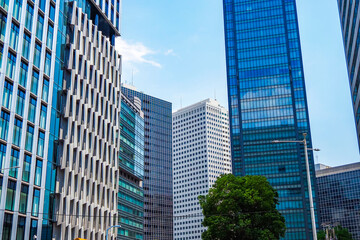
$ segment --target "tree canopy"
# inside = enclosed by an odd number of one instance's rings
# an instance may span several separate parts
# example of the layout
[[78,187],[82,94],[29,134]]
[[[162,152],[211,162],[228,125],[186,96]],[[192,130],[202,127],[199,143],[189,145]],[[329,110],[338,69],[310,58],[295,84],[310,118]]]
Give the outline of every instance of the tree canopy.
[[285,235],[285,219],[276,208],[278,201],[278,194],[264,176],[254,176],[236,177],[230,174],[220,176],[209,191],[208,195],[199,197],[200,204],[202,208],[204,217],[203,226],[208,228],[202,235],[202,239],[207,240],[268,240],[279,239]]

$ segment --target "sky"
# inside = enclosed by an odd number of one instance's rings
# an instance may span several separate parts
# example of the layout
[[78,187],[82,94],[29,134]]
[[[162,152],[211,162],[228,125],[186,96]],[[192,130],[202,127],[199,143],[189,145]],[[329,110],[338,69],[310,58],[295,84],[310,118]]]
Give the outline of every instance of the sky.
[[[225,50],[222,7],[222,0],[183,0],[179,1],[157,0],[122,0],[122,13],[121,38],[117,39],[116,45],[123,58],[123,69],[122,82],[136,86],[138,90],[150,95],[172,102],[174,111],[208,98],[216,98],[222,106],[228,108],[227,97]],[[314,148],[321,148],[320,152],[315,152],[315,163],[321,163],[331,166],[337,166],[355,162],[359,162],[359,150],[357,140],[342,39],[337,4],[337,0],[298,0],[297,5],[309,111],[312,139]]]

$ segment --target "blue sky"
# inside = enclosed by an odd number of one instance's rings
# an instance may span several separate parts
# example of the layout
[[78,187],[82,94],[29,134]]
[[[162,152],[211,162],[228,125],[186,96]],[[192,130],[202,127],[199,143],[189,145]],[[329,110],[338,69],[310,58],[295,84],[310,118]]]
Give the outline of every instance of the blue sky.
[[[117,46],[123,56],[123,82],[132,83],[140,90],[159,98],[172,102],[174,111],[180,108],[208,98],[216,98],[223,106],[227,106],[226,70],[223,27],[222,0],[186,0],[178,1],[156,0],[122,0],[122,38],[118,39]],[[322,150],[315,154],[315,161],[334,166],[360,161],[358,149],[343,47],[336,0],[298,0],[298,13],[310,118],[313,146]]]

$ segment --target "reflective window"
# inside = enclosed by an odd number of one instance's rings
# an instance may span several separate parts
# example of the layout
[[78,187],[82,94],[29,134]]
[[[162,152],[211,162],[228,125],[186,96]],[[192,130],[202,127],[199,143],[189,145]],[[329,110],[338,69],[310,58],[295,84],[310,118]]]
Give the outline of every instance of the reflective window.
[[38,186],[42,185],[41,184],[42,168],[42,161],[38,159],[36,161],[35,177],[35,179],[34,184]]
[[[3,167],[4,162],[5,164],[6,150],[6,145],[2,143],[0,143],[0,169],[4,168]],[[3,172],[4,171],[0,171],[2,174]],[[1,192],[0,195],[1,197]]]
[[13,88],[13,84],[11,82],[7,81],[5,81],[3,92],[3,106],[9,109],[10,109],[12,98]]
[[39,0],[39,8],[44,12],[45,12],[46,2],[46,0]]
[[2,65],[3,51],[3,46],[4,45],[0,44],[0,67]]
[[21,216],[19,216],[18,219],[17,231],[16,236],[16,240],[23,240],[24,238],[25,230],[26,218]]
[[45,133],[44,133],[40,131],[39,132],[38,139],[37,154],[39,156],[43,157],[44,155],[44,151],[45,137]]
[[25,92],[23,90],[19,89],[18,90],[17,100],[16,109],[16,114],[20,115],[21,117],[23,114],[25,103]]
[[33,237],[37,235],[37,229],[38,221],[34,219],[31,220],[30,233],[30,238],[31,240],[35,238]]
[[40,39],[41,41],[42,39],[43,31],[44,17],[39,14],[38,17],[37,26],[36,33],[36,37]]
[[13,78],[15,73],[16,57],[16,55],[9,51],[8,54],[8,60],[7,65],[6,74],[9,78]]
[[49,18],[54,22],[55,22],[55,6],[52,4],[50,4],[49,14]]
[[46,122],[47,112],[47,108],[46,106],[42,104],[41,106],[40,121],[40,127],[44,129],[46,128]]
[[31,156],[26,154],[24,154],[23,169],[22,180],[26,182],[29,182],[30,178],[31,162]]
[[32,126],[28,125],[27,128],[26,137],[25,146],[25,150],[26,150],[30,152],[32,152],[33,141],[34,129]]
[[17,19],[19,22],[20,20],[21,14],[22,4],[22,0],[14,0],[13,11],[13,17]]
[[51,55],[50,53],[46,51],[45,60],[45,67],[44,71],[46,75],[47,74],[49,76],[50,76],[51,66]]
[[18,169],[13,167],[17,167],[19,162],[19,158],[20,152],[18,150],[14,149],[11,150],[10,164],[9,168],[11,168],[7,171],[9,171],[9,176],[14,177],[12,178],[17,178]]
[[14,211],[15,200],[16,188],[16,182],[11,180],[8,180],[8,184],[7,188],[6,199],[5,209],[10,211]]
[[8,130],[10,117],[9,113],[2,111],[0,115],[0,138],[6,141],[7,141]]
[[48,101],[49,87],[49,81],[45,78],[43,78],[42,96],[42,100],[46,101],[46,102]]
[[[11,214],[6,213],[4,214],[4,218],[3,231],[2,240],[7,240],[11,239],[11,232],[13,219],[13,215]],[[0,0],[0,2],[3,1],[3,0]],[[7,1],[9,0],[5,0],[5,1]]]
[[20,146],[21,137],[22,127],[22,120],[17,118],[15,118],[14,122],[13,139],[13,144],[19,146]]
[[27,206],[28,197],[29,187],[27,185],[23,185],[22,183],[21,188],[20,196],[19,211],[21,213],[26,214]]
[[18,43],[19,37],[19,27],[14,23],[11,24],[10,39],[10,43],[9,43],[11,47],[15,50],[17,50]]
[[27,82],[28,66],[25,62],[22,61],[20,64],[19,82],[19,84],[23,86],[24,87],[26,87]]
[[29,55],[31,43],[31,36],[29,34],[25,33],[24,32],[23,46],[22,53],[23,57],[27,58],[28,59],[29,59]]
[[36,189],[34,189],[33,197],[32,210],[32,216],[33,216],[37,217],[39,213],[39,208],[40,194],[40,190]]
[[30,101],[28,115],[28,120],[34,123],[35,122],[36,108],[36,102],[37,102],[35,98],[31,97],[30,96]]
[[31,86],[30,90],[32,93],[37,94],[38,88],[39,77],[39,73],[37,71],[33,70],[33,72],[31,82]]
[[37,42],[36,41],[34,52],[34,57],[33,62],[36,67],[40,68],[41,54],[41,44]]
[[32,27],[32,23],[33,19],[34,10],[33,6],[28,3],[27,4],[25,23],[25,27],[29,30],[31,31]]
[[[7,19],[6,15],[1,12],[0,13],[0,38],[3,42],[5,40],[6,26]],[[2,1],[4,0],[0,0],[0,4],[1,2]]]
[[1,176],[0,176],[0,197],[2,193],[3,177]]
[[46,44],[48,48],[52,49],[53,39],[53,33],[54,29],[52,25],[49,24],[48,26],[47,39]]

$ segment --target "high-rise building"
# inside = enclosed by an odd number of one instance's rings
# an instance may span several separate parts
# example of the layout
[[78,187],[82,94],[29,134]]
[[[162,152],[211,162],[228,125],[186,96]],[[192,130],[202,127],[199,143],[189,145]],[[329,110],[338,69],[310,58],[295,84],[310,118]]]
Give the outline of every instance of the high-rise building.
[[[229,109],[232,149],[232,160],[233,174],[237,176],[250,175],[264,175],[278,192],[280,204],[278,208],[286,220],[287,229],[285,239],[312,239],[312,232],[304,152],[303,143],[272,143],[273,140],[303,140],[303,133],[307,133],[309,149],[312,146],[309,122],[299,33],[295,0],[258,0],[254,1],[242,0],[223,0],[226,49],[227,75]],[[314,199],[316,204],[315,173],[312,152],[309,152],[310,168]]]
[[138,91],[132,86],[122,85],[122,94],[131,99],[137,96],[141,101],[141,108],[144,114],[144,180],[143,184],[144,192],[144,240],[150,240],[158,239],[165,240],[173,240],[173,212],[172,189],[172,107],[172,103],[148,95]]
[[[0,239],[73,239],[78,237],[92,240],[105,239],[106,228],[118,223],[117,194],[119,173],[118,158],[120,146],[120,71],[121,59],[114,49],[115,36],[119,36],[120,10],[120,0],[113,1],[103,0],[60,1],[46,0],[0,0],[0,104],[0,166],[1,170],[0,177]],[[109,234],[109,239],[115,239],[117,231],[113,229]]]
[[360,75],[359,47],[360,43],[360,34],[358,30],[359,28],[360,21],[359,4],[359,0],[337,0],[338,4],[344,45],[346,61],[348,72],[350,88],[356,127],[359,147],[360,149],[360,95],[359,93]]
[[201,239],[201,234],[205,229],[202,225],[203,218],[198,196],[207,194],[209,190],[221,174],[231,173],[231,164],[230,141],[229,124],[228,111],[215,100],[208,99],[181,109],[173,113],[173,188],[174,210],[174,240],[191,239]]
[[119,164],[120,168],[119,173],[118,207],[119,213],[119,222],[122,228],[119,228],[118,237],[121,239],[143,239],[144,203],[143,178],[144,176],[144,115],[141,109],[141,100],[136,97],[129,99],[122,94],[121,99],[121,109],[120,124],[121,126]]
[[318,190],[320,221],[321,225],[328,226],[326,225],[335,226],[340,225],[343,227],[348,229],[354,240],[360,240],[360,163],[355,163],[336,167],[328,168],[316,171]]

